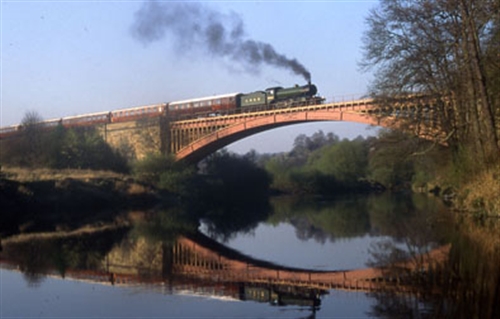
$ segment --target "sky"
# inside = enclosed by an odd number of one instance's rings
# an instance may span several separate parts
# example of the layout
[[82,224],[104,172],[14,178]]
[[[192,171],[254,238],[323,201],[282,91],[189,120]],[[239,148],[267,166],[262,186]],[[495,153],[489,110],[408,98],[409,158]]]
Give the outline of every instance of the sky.
[[[307,83],[302,74],[287,67],[280,62],[259,63],[248,53],[249,43],[272,49],[272,53],[281,59],[299,66],[310,73],[312,81],[327,101],[349,100],[365,95],[372,75],[360,70],[359,63],[362,59],[362,39],[366,26],[365,21],[370,9],[377,6],[377,1],[209,1],[198,2],[178,1],[122,1],[46,1],[0,0],[1,92],[0,127],[20,123],[27,111],[35,111],[45,119],[118,109],[235,92],[247,93],[275,86],[285,87]],[[322,122],[296,125],[264,132],[231,145],[230,150],[243,153],[251,149],[261,152],[285,151],[290,149],[296,136],[300,134],[310,135],[317,131],[332,132],[343,138],[372,135],[377,131],[359,123]],[[214,26],[223,28],[225,33],[216,32]]]

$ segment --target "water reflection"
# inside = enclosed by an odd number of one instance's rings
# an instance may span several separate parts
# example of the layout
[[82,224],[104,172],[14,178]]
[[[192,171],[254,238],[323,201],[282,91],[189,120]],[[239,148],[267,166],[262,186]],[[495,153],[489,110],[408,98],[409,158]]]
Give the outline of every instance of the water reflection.
[[294,279],[310,278],[311,274],[253,259],[220,244],[179,221],[173,223],[160,214],[153,218],[147,213],[131,227],[127,226],[105,227],[83,230],[67,233],[51,233],[16,236],[3,241],[3,250],[0,255],[3,267],[16,268],[24,274],[27,281],[32,285],[39,285],[45,276],[54,275],[105,284],[118,285],[130,285],[143,284],[166,288],[171,293],[188,293],[197,295],[216,296],[241,300],[263,302],[279,306],[292,305],[309,308],[314,312],[319,308],[321,296],[327,293],[327,289],[303,284],[294,284]]
[[[410,196],[406,195],[383,194],[368,196],[350,196],[338,198],[333,201],[322,201],[292,197],[276,199],[272,201],[274,212],[266,222],[276,225],[285,221],[295,226],[297,237],[304,240],[315,239],[318,243],[323,243],[328,240],[333,242],[339,239],[345,239],[358,237],[366,235],[379,236],[389,236],[399,241],[418,240],[422,245],[433,242],[440,242],[446,237],[435,228],[441,225],[448,226],[440,219],[447,218],[443,213],[448,210],[439,201],[431,200],[426,196],[415,194]],[[410,230],[413,234],[409,235]]]
[[[450,249],[444,262],[437,264],[432,268],[407,274],[407,287],[411,287],[411,293],[400,294],[397,290],[392,292],[384,291],[370,293],[377,301],[377,305],[373,307],[371,315],[383,318],[399,318],[403,317],[422,318],[500,318],[500,221],[496,218],[485,218],[477,219],[473,216],[463,215],[454,220],[453,227],[445,230],[450,240]],[[387,248],[386,254],[392,254],[392,248]]]
[[57,274],[64,278],[69,271],[78,270],[94,270],[100,266],[107,253],[115,244],[117,240],[121,240],[127,232],[127,228],[103,227],[94,229],[82,229],[78,231],[66,233],[48,233],[19,235],[3,241],[0,257],[9,264],[14,265],[23,273],[28,283],[33,286],[39,285],[43,280],[47,274]]
[[291,224],[295,227],[298,238],[304,240],[313,239],[320,243],[324,243],[327,240],[334,241],[340,238],[351,238],[366,235],[370,230],[370,224],[366,197],[348,197],[332,201],[313,201],[309,199],[291,197],[287,198],[276,199],[272,202],[274,210],[274,214],[268,219],[269,223],[276,225],[283,222],[287,222]]
[[[114,223],[93,227],[81,227],[76,230],[14,235],[2,239],[0,257],[1,267],[21,270],[30,286],[40,286],[47,275],[76,279],[117,286],[144,285],[149,289],[160,289],[171,294],[190,294],[257,302],[280,306],[293,306],[308,310],[312,319],[321,309],[324,298],[333,288],[367,292],[377,301],[367,315],[383,318],[494,318],[500,316],[498,305],[500,301],[500,226],[497,220],[463,218],[457,221],[436,202],[417,197],[396,199],[382,196],[377,198],[369,197],[348,198],[331,203],[318,201],[307,202],[294,199],[284,199],[272,202],[272,208],[257,214],[250,214],[232,227],[229,221],[237,219],[234,210],[230,211],[233,217],[224,219],[223,211],[210,213],[205,219],[212,225],[207,234],[200,233],[198,218],[179,209],[144,212],[131,212]],[[298,238],[323,243],[369,235],[373,236],[370,265],[375,268],[352,271],[301,269],[280,265],[246,255],[219,242],[250,231],[262,223],[279,226],[283,221],[293,225]],[[450,255],[436,255],[437,248]]]

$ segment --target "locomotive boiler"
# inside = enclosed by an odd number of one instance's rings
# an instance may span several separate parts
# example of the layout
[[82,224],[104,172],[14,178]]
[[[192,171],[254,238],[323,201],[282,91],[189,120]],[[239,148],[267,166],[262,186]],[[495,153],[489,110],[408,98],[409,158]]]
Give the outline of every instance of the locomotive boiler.
[[297,85],[289,88],[277,87],[268,88],[263,91],[258,91],[247,94],[242,94],[240,97],[240,107],[242,108],[260,106],[265,106],[271,108],[277,108],[299,106],[303,105],[318,104],[323,100],[316,96],[317,92],[317,87],[309,82],[308,84],[301,86]]

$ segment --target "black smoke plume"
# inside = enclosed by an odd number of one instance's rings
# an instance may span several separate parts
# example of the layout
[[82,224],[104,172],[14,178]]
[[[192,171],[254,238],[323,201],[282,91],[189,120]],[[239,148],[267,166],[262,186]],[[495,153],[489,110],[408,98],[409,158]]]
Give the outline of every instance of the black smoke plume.
[[291,70],[294,73],[302,76],[310,82],[310,72],[300,63],[295,59],[291,59],[279,53],[269,44],[244,38],[245,32],[242,20],[238,15],[234,14],[230,16],[219,13],[198,3],[186,2],[160,2],[151,1],[146,3],[135,13],[135,20],[131,30],[134,37],[145,44],[160,40],[171,35],[176,47],[181,50],[188,50],[200,47],[206,50],[211,54],[221,57],[227,57],[242,64],[247,67],[257,69],[263,64]]

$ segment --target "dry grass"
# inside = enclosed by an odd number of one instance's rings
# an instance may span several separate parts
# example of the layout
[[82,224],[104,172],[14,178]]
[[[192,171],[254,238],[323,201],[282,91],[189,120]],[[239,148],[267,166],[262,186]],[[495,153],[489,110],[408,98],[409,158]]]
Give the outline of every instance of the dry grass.
[[81,227],[75,230],[67,231],[45,232],[34,233],[20,234],[9,237],[2,240],[2,244],[4,245],[29,241],[36,240],[42,240],[58,238],[65,238],[69,237],[80,236],[94,233],[117,229],[121,227],[128,226],[128,223],[124,222],[120,224],[114,223],[97,226],[87,225]]
[[462,204],[466,210],[473,211],[483,211],[490,215],[500,216],[500,166],[486,171],[479,175],[471,182],[463,186],[462,197]]
[[53,180],[63,180],[67,178],[86,181],[97,178],[108,178],[123,179],[128,176],[110,171],[103,171],[71,169],[58,169],[38,168],[34,169],[14,167],[8,167],[2,166],[1,173],[9,179],[21,182],[25,182]]

